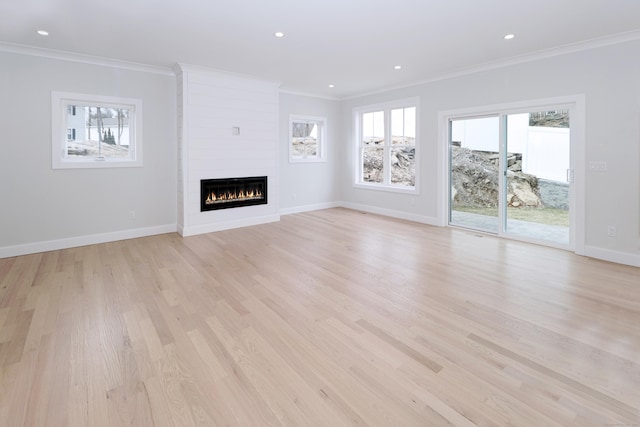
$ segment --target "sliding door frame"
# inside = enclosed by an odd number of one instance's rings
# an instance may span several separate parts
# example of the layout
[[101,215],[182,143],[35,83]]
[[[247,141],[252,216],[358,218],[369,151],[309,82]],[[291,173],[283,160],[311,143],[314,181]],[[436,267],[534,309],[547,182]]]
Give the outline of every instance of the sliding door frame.
[[[451,120],[466,119],[490,116],[500,116],[500,151],[504,152],[506,141],[503,120],[505,115],[552,109],[570,109],[570,144],[571,150],[570,167],[573,171],[573,180],[570,201],[571,246],[569,249],[580,255],[585,255],[585,187],[586,169],[585,130],[585,96],[581,94],[560,97],[539,99],[510,103],[474,107],[462,109],[442,111],[438,113],[438,200],[439,204],[438,215],[438,225],[443,226],[449,226],[450,198],[450,124]],[[497,235],[501,237],[517,240],[531,241],[531,240],[501,232],[502,228]],[[500,196],[502,201],[504,181],[501,175],[500,180]],[[504,217],[501,211],[499,215],[500,227],[504,226]],[[503,160],[501,155],[500,161],[502,165]]]

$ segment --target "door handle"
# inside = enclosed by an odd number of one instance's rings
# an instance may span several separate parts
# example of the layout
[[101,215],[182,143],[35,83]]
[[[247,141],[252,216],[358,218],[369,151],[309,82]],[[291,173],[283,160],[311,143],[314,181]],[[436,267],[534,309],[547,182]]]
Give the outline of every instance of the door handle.
[[570,183],[573,183],[574,181],[574,169],[567,169],[566,172],[566,181]]

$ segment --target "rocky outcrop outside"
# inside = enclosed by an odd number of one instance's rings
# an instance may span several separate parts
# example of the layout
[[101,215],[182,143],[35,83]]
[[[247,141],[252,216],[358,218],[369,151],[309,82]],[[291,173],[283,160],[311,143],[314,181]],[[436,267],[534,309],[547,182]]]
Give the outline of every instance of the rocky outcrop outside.
[[[499,186],[499,155],[495,152],[474,151],[454,143],[451,154],[451,188],[454,207],[479,207],[492,208],[497,207]],[[508,153],[507,158],[507,198],[508,206],[512,208],[552,208],[562,210],[568,210],[568,195],[569,187],[567,183],[539,179],[533,175],[527,174],[522,171],[522,155],[517,153]],[[569,110],[555,110],[530,113],[529,118],[529,126],[569,128]]]
[[317,155],[317,143],[316,138],[308,137],[293,137],[291,146],[292,150],[291,153],[294,158],[313,157]]
[[[451,156],[451,179],[453,206],[482,207],[497,207],[498,203],[499,179],[499,158],[497,153],[476,151],[461,147],[453,146]],[[509,153],[507,161],[508,166],[507,175],[508,179],[507,200],[509,207],[524,208],[540,208],[544,206],[541,200],[537,177],[522,172],[522,162],[521,155]]]
[[294,158],[313,157],[317,155],[317,138],[311,134],[316,129],[317,125],[316,123],[295,122],[292,125],[292,151],[291,153]]
[[[472,150],[453,145],[451,155],[451,183],[453,207],[473,207],[494,208],[498,207],[499,178],[499,153]],[[512,208],[551,208],[568,210],[568,184],[539,179],[536,176],[522,172],[522,154],[510,153],[507,157],[507,198],[508,206]],[[392,147],[391,164],[391,183],[409,186],[415,186],[415,147],[406,146]],[[367,141],[363,155],[363,181],[383,183],[383,149],[381,139]]]
[[[406,186],[415,186],[415,138],[407,138],[406,145],[400,145],[401,137],[394,136],[391,151],[391,183]],[[365,149],[363,153],[363,181],[370,182],[382,183],[384,178],[383,175],[383,162],[384,150],[382,146],[383,139],[371,138],[365,142]]]

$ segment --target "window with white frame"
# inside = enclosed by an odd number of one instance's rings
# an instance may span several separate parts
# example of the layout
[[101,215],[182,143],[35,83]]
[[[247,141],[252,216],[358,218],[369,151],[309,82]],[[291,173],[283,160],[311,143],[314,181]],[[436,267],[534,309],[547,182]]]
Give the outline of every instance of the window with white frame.
[[53,169],[64,168],[132,167],[142,166],[142,102],[138,99],[59,92],[53,91],[52,96],[52,165]]
[[290,115],[289,124],[289,156],[290,162],[317,162],[326,160],[326,118],[322,117],[305,116],[297,115]]
[[355,184],[375,188],[405,190],[415,191],[416,183],[416,150],[418,137],[417,120],[418,98],[373,106],[358,108],[354,110],[357,152],[355,169],[356,173]]

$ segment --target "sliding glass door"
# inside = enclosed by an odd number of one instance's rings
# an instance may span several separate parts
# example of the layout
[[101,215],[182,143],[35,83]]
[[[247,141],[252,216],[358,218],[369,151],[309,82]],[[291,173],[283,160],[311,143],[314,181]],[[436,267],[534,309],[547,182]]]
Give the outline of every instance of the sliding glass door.
[[495,233],[499,233],[499,211],[500,205],[499,192],[500,172],[499,168],[500,134],[499,129],[500,121],[498,116],[454,119],[450,121],[450,223],[459,226]]
[[570,141],[569,110],[549,110],[515,114],[505,116],[507,130],[506,135],[505,184],[505,233],[530,239],[546,241],[568,246],[570,242],[570,187],[572,176],[570,161]]
[[570,110],[566,108],[550,108],[513,113],[501,113],[489,116],[453,118],[449,120],[449,224],[456,226],[558,246],[567,246],[571,244],[570,204],[572,178],[570,140]]

